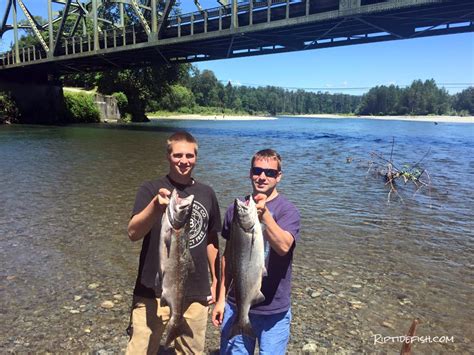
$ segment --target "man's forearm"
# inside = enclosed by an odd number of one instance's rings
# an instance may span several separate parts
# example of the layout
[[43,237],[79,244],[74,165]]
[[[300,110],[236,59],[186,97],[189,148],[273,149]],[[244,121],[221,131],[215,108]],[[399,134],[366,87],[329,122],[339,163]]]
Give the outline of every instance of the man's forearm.
[[207,249],[207,254],[210,273],[212,281],[217,281],[217,278],[219,266],[218,257],[219,253],[217,248],[212,244],[208,244]]
[[288,232],[282,229],[275,221],[268,210],[262,215],[262,222],[264,222],[266,226],[265,233],[270,245],[275,251],[278,255],[283,256],[287,254],[290,250],[294,242],[294,237]]
[[130,221],[127,229],[129,237],[132,241],[136,241],[142,239],[151,229],[156,221],[160,219],[164,210],[163,206],[160,206],[156,196],[141,212],[133,216]]

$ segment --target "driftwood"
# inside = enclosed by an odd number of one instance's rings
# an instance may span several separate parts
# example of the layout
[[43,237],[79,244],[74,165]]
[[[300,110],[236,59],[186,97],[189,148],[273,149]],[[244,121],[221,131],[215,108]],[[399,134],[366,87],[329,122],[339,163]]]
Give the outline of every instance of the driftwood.
[[[421,164],[431,151],[429,151],[419,160],[412,164],[404,164],[400,166],[393,161],[394,140],[393,138],[391,151],[389,159],[385,158],[382,154],[373,151],[371,154],[372,159],[368,163],[369,167],[367,173],[373,172],[377,175],[382,176],[385,180],[386,185],[390,187],[387,198],[387,203],[389,203],[393,194],[397,195],[403,203],[404,201],[397,188],[397,182],[402,180],[404,185],[411,184],[415,187],[414,196],[423,188],[428,188],[430,192],[431,180],[428,172]],[[352,158],[347,158],[348,163],[352,162]]]
[[409,329],[404,342],[401,349],[400,355],[411,355],[411,353],[412,337],[415,336],[416,329],[417,325],[421,322],[418,319],[414,319],[410,328]]

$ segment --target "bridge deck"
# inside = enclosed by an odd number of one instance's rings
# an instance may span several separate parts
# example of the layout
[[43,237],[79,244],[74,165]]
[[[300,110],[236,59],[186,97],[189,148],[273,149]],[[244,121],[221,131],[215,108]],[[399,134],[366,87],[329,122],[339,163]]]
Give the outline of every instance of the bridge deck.
[[65,73],[100,70],[112,67],[122,68],[134,66],[178,62],[191,62],[321,48],[418,37],[474,31],[474,0],[400,0],[394,1],[372,0],[305,0],[299,1],[279,0],[238,3],[238,26],[232,26],[232,14],[230,8],[217,8],[170,18],[167,26],[160,36],[149,36],[140,27],[131,27],[120,30],[104,31],[99,38],[99,46],[95,49],[92,36],[66,38],[54,56],[48,56],[41,46],[21,48],[19,62],[12,51],[0,55],[0,73],[5,71],[16,72],[41,71]]

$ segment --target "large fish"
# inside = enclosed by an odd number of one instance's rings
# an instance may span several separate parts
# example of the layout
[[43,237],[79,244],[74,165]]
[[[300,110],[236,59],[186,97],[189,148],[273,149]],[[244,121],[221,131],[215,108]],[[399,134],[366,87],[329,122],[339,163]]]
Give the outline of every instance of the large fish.
[[176,190],[173,190],[170,199],[169,203],[162,218],[162,223],[159,248],[159,257],[160,261],[157,284],[161,285],[161,306],[170,306],[170,319],[167,326],[165,342],[165,347],[169,347],[172,341],[184,334],[192,336],[193,333],[183,316],[186,307],[185,298],[186,285],[189,273],[194,272],[194,265],[189,246],[190,231],[191,227],[190,224],[194,198],[194,194],[184,198],[179,197]]
[[234,211],[230,235],[230,270],[237,309],[237,314],[230,332],[230,339],[236,335],[242,334],[255,338],[255,334],[250,323],[249,316],[250,307],[265,300],[264,296],[261,292],[261,286],[262,278],[266,273],[264,261],[264,239],[261,226],[258,217],[256,205],[251,195],[246,203],[236,199],[234,202]]

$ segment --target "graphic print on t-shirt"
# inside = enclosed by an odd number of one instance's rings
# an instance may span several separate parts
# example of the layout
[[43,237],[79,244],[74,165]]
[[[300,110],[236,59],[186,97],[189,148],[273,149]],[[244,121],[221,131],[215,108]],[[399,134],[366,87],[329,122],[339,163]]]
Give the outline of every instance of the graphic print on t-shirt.
[[194,204],[190,224],[191,229],[190,234],[190,248],[193,248],[199,245],[202,241],[206,239],[206,233],[208,222],[208,217],[209,219],[208,213],[202,204],[195,200],[194,199]]

